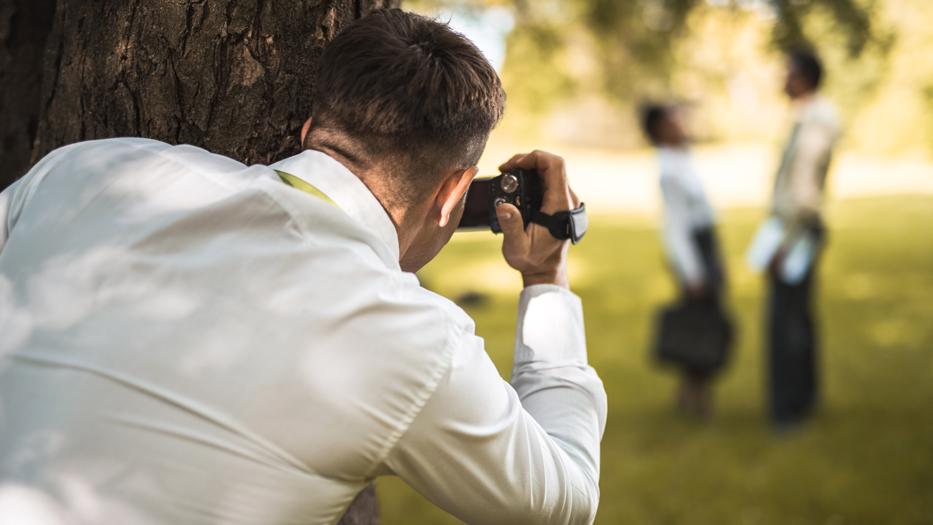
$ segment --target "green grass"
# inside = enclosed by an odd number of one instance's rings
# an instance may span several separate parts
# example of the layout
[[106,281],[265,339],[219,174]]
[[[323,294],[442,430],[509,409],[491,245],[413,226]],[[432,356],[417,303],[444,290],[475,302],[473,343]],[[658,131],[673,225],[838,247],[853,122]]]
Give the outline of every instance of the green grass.
[[[746,270],[742,255],[761,216],[759,211],[737,210],[724,212],[720,231],[729,268],[731,307],[739,325],[739,340],[731,365],[717,386],[717,414],[707,423],[685,420],[673,411],[674,374],[653,365],[646,356],[650,322],[654,310],[675,294],[664,264],[656,228],[643,217],[594,216],[585,242],[571,249],[571,284],[584,303],[590,361],[603,378],[609,398],[609,417],[602,444],[601,501],[597,524],[828,524],[933,524],[933,197],[911,196],[835,202],[829,211],[830,241],[819,275],[818,290],[821,335],[822,407],[812,424],[786,436],[773,436],[765,418],[761,328],[763,295],[762,279]],[[462,234],[422,272],[423,283],[447,297],[456,298],[471,290],[487,294],[487,301],[468,307],[491,356],[505,378],[510,367],[519,280],[500,259],[499,240],[488,234]],[[420,497],[397,478],[381,478],[377,483],[384,524],[461,523]]]

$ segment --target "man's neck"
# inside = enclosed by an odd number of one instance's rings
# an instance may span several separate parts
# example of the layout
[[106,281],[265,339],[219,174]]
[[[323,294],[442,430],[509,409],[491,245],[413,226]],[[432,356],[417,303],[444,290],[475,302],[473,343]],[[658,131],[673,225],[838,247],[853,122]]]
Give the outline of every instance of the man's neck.
[[688,147],[688,140],[675,140],[661,143],[659,146],[666,149],[678,151],[685,151]]
[[817,90],[811,90],[800,94],[792,98],[792,102],[796,105],[802,105],[807,103],[811,101],[815,98],[817,94]]
[[402,260],[416,238],[423,224],[419,211],[399,205],[393,201],[387,183],[390,178],[390,174],[380,167],[364,161],[364,155],[324,140],[314,140],[318,137],[311,136],[306,144],[310,148],[324,153],[339,162],[362,181],[382,206],[395,227],[399,243],[399,253]]

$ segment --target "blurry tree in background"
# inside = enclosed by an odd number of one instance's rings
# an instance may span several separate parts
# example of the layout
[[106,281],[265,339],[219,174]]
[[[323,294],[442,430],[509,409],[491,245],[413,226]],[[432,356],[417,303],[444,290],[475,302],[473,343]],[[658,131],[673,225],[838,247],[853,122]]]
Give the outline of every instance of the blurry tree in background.
[[516,22],[507,39],[507,56],[501,72],[509,97],[509,111],[503,126],[509,133],[613,147],[642,145],[635,120],[639,103],[650,99],[678,100],[693,103],[695,130],[700,140],[774,140],[786,103],[781,94],[782,51],[802,47],[814,48],[827,64],[826,93],[835,100],[848,124],[848,146],[888,154],[933,147],[933,52],[933,1],[915,0],[406,0],[405,6],[429,13],[454,9],[509,8]]
[[830,48],[844,46],[846,59],[857,60],[870,48],[877,47],[885,51],[890,47],[891,37],[873,23],[874,0],[859,2],[854,0],[738,0],[734,3],[727,0],[647,0],[618,2],[613,0],[576,0],[582,3],[583,19],[596,38],[607,92],[626,100],[636,97],[682,95],[671,81],[676,68],[690,67],[676,51],[684,44],[694,45],[695,37],[728,39],[728,34],[697,34],[696,21],[703,17],[718,16],[754,18],[771,26],[769,48],[780,52],[804,48],[815,49],[822,54],[831,53]]

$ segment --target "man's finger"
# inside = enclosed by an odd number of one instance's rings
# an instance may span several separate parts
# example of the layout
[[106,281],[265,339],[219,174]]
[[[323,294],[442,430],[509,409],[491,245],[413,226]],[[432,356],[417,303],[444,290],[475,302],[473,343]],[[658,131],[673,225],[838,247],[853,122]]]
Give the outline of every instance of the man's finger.
[[535,150],[515,160],[515,165],[520,168],[527,169],[537,169],[538,171],[555,169],[563,166],[565,160],[561,157],[541,150]]
[[505,172],[518,167],[518,162],[524,158],[528,154],[515,154],[507,161],[499,166],[500,172]]
[[574,209],[578,208],[581,204],[581,200],[579,198],[572,189],[573,188],[568,188],[571,198],[573,205],[573,209]]
[[508,161],[500,166],[500,171],[504,172],[515,168],[544,170],[548,169],[546,161],[548,160],[541,150],[535,150],[529,153],[515,155]]
[[496,211],[499,222],[504,235],[502,251],[507,260],[514,258],[510,264],[517,269],[521,269],[515,265],[515,261],[519,260],[527,255],[529,248],[529,240],[524,229],[524,224],[520,212],[515,206],[506,203],[497,207]]
[[519,209],[509,203],[505,203],[499,205],[496,209],[498,219],[503,232],[507,239],[511,236],[524,236],[524,225]]
[[579,200],[569,189],[565,166],[563,158],[540,150],[535,150],[527,154],[517,154],[499,168],[504,172],[516,168],[535,169],[544,183],[545,189],[544,200],[542,204],[541,211],[548,214],[570,209],[576,209],[579,205]]
[[535,150],[527,154],[521,154],[513,156],[509,161],[500,166],[500,171],[504,172],[514,168],[531,169],[535,169],[548,187],[562,187],[567,185],[565,166],[564,168],[564,158],[539,150]]

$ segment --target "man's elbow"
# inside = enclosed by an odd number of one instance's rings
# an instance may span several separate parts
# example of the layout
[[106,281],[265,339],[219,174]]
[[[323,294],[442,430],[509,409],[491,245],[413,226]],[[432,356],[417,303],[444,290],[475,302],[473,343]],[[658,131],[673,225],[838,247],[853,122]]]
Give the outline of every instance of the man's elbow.
[[569,524],[576,525],[586,525],[590,524],[594,521],[598,508],[600,495],[598,482],[592,481],[588,481],[581,487],[574,487],[575,495],[571,517],[568,521]]
[[510,508],[507,512],[496,514],[494,519],[485,518],[481,522],[514,525],[588,525],[594,522],[599,502],[599,491],[598,482],[582,479],[549,493],[550,497],[543,501],[533,497],[523,497],[516,495],[510,504],[503,505],[503,508]]

